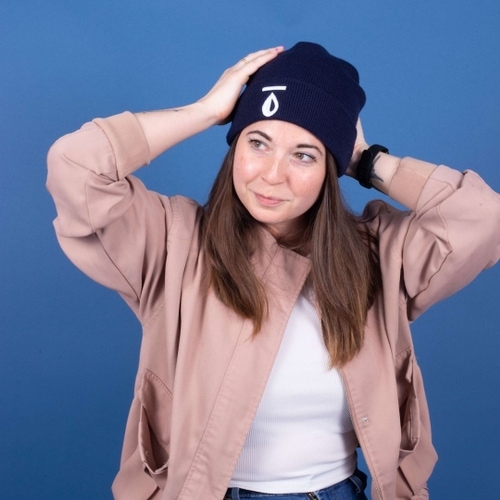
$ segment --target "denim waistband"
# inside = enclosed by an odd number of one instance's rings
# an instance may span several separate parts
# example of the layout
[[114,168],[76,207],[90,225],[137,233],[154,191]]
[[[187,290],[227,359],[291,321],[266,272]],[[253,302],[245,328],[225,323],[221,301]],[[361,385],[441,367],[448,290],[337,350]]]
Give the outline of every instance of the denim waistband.
[[224,498],[234,500],[244,499],[293,500],[321,500],[346,499],[367,500],[364,493],[367,483],[367,478],[366,474],[358,469],[356,469],[352,476],[340,482],[323,489],[311,492],[279,494],[274,494],[258,492],[236,487],[228,489]]

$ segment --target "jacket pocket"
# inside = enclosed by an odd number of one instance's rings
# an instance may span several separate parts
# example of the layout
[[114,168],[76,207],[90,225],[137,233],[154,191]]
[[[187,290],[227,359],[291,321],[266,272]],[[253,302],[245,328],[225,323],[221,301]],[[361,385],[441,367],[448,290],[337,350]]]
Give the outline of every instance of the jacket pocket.
[[138,434],[139,453],[145,467],[160,488],[164,488],[167,477],[169,460],[171,415],[172,405],[172,394],[159,378],[150,371],[146,369],[137,394],[141,404]]
[[411,349],[400,354],[396,361],[397,367],[398,392],[401,432],[401,440],[399,458],[400,462],[407,456],[414,451],[420,440],[420,410],[418,398],[417,384],[419,379],[412,350]]

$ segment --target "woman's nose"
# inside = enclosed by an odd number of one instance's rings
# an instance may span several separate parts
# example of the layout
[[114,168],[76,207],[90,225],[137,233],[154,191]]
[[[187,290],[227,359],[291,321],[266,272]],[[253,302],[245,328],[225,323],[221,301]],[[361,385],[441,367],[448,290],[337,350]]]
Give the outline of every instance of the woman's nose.
[[284,182],[286,175],[286,160],[282,158],[271,158],[266,164],[263,169],[261,176],[267,183],[272,184],[278,184]]

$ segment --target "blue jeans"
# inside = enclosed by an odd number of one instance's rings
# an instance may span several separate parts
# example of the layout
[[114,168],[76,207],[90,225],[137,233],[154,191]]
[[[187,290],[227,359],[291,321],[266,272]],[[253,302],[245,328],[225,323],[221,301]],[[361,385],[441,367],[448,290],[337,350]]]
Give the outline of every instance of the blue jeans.
[[356,470],[352,476],[332,486],[316,491],[307,493],[285,494],[269,494],[250,491],[239,488],[228,488],[225,498],[235,500],[244,500],[248,499],[255,500],[368,500],[364,492],[367,482],[367,476],[361,470]]

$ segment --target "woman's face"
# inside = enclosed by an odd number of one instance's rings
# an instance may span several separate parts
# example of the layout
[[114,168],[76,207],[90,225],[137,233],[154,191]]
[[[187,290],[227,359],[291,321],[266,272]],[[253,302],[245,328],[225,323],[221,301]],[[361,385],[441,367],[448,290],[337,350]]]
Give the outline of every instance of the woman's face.
[[251,215],[258,221],[264,224],[275,237],[280,237],[293,230],[300,221],[300,217],[311,208],[319,196],[326,174],[326,150],[322,143],[308,131],[292,123],[276,120],[267,120],[254,123],[242,130],[236,145],[233,169],[233,183],[239,199]]

